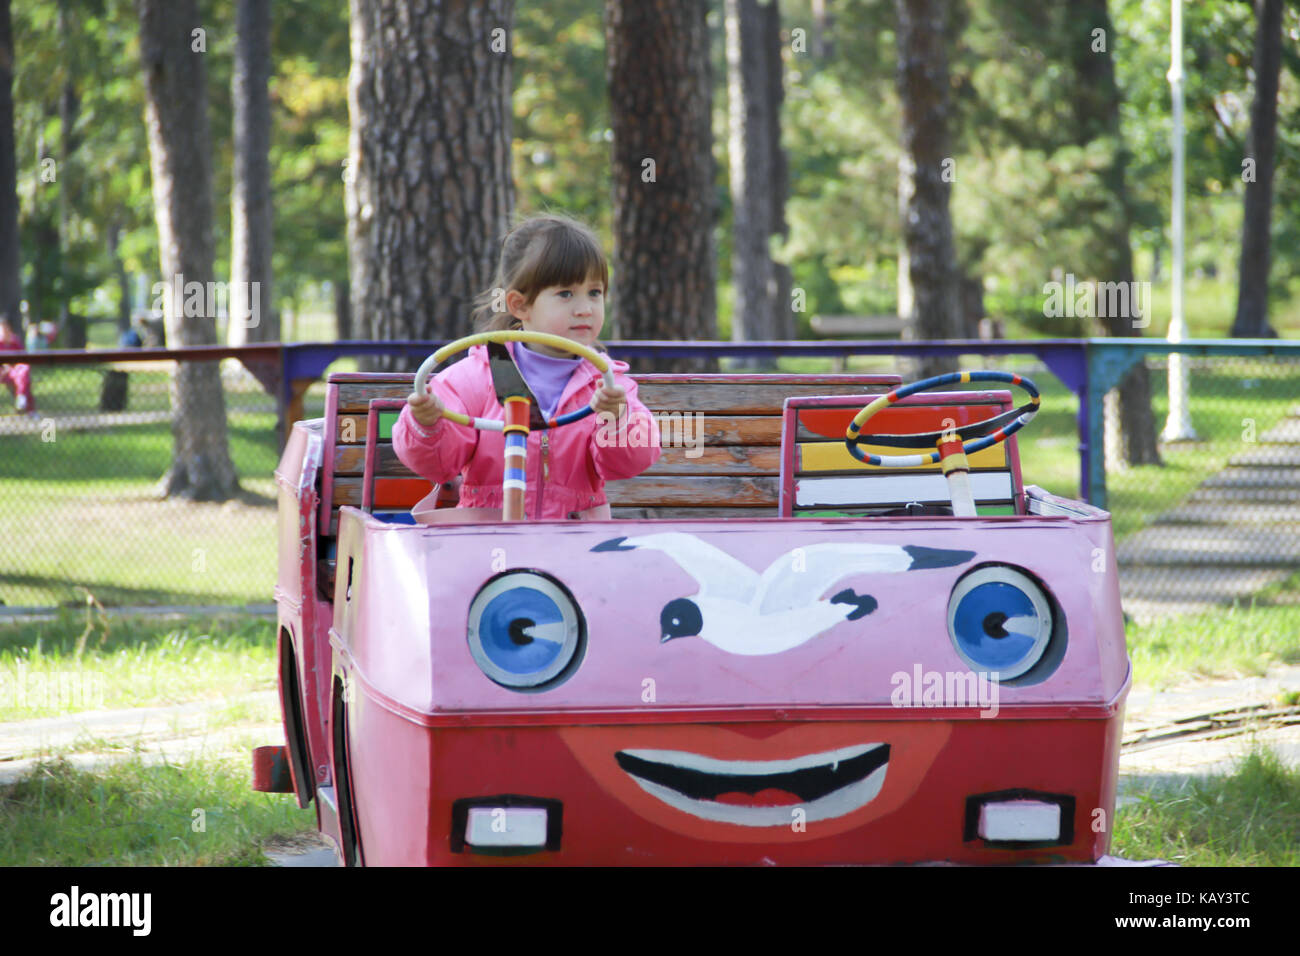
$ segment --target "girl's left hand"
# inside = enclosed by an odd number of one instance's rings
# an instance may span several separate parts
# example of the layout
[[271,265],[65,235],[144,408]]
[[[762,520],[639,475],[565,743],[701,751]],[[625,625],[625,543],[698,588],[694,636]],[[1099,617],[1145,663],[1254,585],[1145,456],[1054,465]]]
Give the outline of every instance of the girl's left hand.
[[593,395],[591,404],[597,413],[602,414],[607,413],[618,418],[626,401],[626,391],[617,385],[611,390],[602,382]]

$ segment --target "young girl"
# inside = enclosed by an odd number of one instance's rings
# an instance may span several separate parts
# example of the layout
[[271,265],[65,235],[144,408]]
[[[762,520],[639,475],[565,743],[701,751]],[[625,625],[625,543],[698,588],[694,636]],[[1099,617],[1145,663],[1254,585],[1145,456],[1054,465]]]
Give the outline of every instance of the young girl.
[[[505,344],[547,419],[593,404],[596,413],[567,426],[528,434],[525,513],[529,519],[608,519],[611,513],[603,491],[604,482],[636,476],[656,462],[661,454],[657,424],[638,397],[636,383],[626,376],[627,363],[610,360],[616,388],[608,390],[592,363],[547,346],[510,342]],[[598,341],[604,320],[604,300],[608,283],[608,265],[593,232],[564,217],[549,215],[531,218],[513,229],[505,238],[494,286],[478,298],[474,312],[475,330],[520,329],[550,333],[604,352]],[[504,434],[480,431],[442,419],[444,407],[471,416],[501,419],[504,413],[495,393],[486,347],[480,345],[431,380],[432,394],[411,394],[393,430],[393,446],[400,460],[415,472],[441,485],[463,473],[459,508],[500,510],[503,498]],[[503,290],[505,311],[496,311]],[[617,431],[608,425],[613,415]]]

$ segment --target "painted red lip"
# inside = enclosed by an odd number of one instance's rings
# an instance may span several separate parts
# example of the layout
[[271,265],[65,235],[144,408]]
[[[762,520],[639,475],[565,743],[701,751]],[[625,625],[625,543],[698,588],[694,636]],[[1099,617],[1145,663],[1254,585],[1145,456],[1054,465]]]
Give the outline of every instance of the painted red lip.
[[[638,815],[669,830],[696,839],[741,843],[794,841],[839,835],[896,812],[916,791],[951,733],[951,725],[939,721],[813,722],[792,726],[699,725],[587,726],[560,729],[560,735],[579,762],[601,788]],[[875,745],[869,754],[888,754],[888,772],[881,766],[870,768],[883,776],[879,792],[861,805],[822,819],[808,818],[805,829],[741,820],[744,812],[760,815],[802,807],[846,793],[829,776],[844,768],[811,764],[792,768],[797,772],[763,775],[752,768],[727,780],[725,762],[801,761],[811,755],[864,746],[864,742]],[[662,758],[656,751],[677,751],[675,764]],[[648,763],[628,762],[639,754]],[[697,811],[713,807],[704,817]]]

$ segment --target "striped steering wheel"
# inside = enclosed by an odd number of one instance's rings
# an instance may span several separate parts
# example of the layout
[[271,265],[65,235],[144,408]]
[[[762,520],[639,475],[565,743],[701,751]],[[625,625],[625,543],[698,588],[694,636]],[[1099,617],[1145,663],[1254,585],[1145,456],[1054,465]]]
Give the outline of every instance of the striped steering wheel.
[[[504,418],[500,420],[475,417],[444,409],[443,416],[454,423],[487,431],[505,432],[502,518],[506,521],[524,520],[525,514],[527,442],[530,429],[530,399],[524,395],[508,394],[503,401]],[[478,344],[514,342],[531,342],[560,349],[591,361],[601,373],[605,387],[611,391],[616,387],[608,359],[599,352],[558,335],[522,330],[501,330],[471,335],[449,343],[427,358],[421,365],[415,377],[414,389],[417,394],[426,394],[430,372],[449,356]],[[595,411],[594,405],[589,404],[581,409],[547,420],[539,429],[554,428],[581,420]]]
[[[933,377],[899,387],[869,403],[852,420],[846,431],[846,446],[855,458],[869,465],[890,468],[907,468],[933,464],[952,454],[969,454],[1002,442],[1034,419],[1040,404],[1039,390],[1030,379],[1010,373],[995,371],[963,371]],[[940,386],[988,381],[1017,385],[1029,394],[1030,400],[1020,407],[980,422],[933,432],[900,435],[886,434],[862,434],[862,427],[881,410],[911,395]],[[870,454],[857,447],[861,442],[896,448],[938,448],[933,452],[894,456]]]
[[[558,335],[522,330],[501,330],[474,334],[448,343],[427,358],[417,370],[413,389],[418,395],[426,392],[429,377],[433,369],[450,356],[473,346],[492,342],[503,343],[508,341],[537,343],[563,350],[590,361],[601,372],[604,385],[611,390],[616,387],[608,359],[597,351]],[[505,421],[469,416],[445,408],[442,416],[455,423],[487,431],[504,431]],[[583,408],[548,420],[543,427],[552,428],[575,422],[593,413],[595,408],[589,404]]]

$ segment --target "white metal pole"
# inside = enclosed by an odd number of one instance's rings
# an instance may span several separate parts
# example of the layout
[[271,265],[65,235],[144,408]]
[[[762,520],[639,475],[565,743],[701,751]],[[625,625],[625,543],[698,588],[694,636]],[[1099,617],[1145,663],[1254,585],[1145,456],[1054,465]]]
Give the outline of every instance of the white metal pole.
[[[1173,154],[1172,217],[1171,225],[1173,252],[1171,318],[1167,337],[1170,342],[1183,342],[1187,336],[1184,314],[1184,156],[1183,43],[1182,0],[1171,0],[1171,65],[1167,77],[1171,86],[1173,118],[1172,144]],[[1169,412],[1163,435],[1166,441],[1196,440],[1197,436],[1191,424],[1189,401],[1189,372],[1185,355],[1170,353],[1168,361]]]

